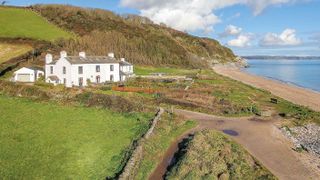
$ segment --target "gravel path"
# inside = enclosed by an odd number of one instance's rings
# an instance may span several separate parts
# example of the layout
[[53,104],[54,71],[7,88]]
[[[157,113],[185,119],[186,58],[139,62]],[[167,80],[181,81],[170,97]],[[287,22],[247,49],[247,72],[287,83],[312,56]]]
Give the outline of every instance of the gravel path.
[[192,119],[198,121],[199,125],[195,130],[211,129],[215,129],[219,131],[233,132],[230,136],[241,145],[248,150],[248,152],[256,158],[276,176],[280,179],[300,180],[303,179],[318,179],[320,176],[319,169],[317,170],[313,169],[311,165],[305,160],[308,154],[304,153],[299,153],[292,150],[293,144],[284,136],[276,125],[280,121],[276,120],[265,120],[253,118],[232,118],[218,117],[206,114],[182,110],[175,110],[176,113],[183,116],[187,119]]

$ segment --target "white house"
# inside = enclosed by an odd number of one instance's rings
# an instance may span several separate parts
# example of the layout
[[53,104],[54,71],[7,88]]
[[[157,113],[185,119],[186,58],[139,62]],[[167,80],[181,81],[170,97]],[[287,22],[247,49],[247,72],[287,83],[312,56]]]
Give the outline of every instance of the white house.
[[39,79],[42,76],[44,76],[44,71],[40,68],[32,67],[26,68],[28,67],[24,67],[14,72],[13,81],[15,82],[19,82],[32,83]]
[[108,56],[86,56],[85,52],[80,52],[78,56],[67,56],[67,52],[61,51],[59,60],[53,60],[53,56],[51,54],[47,54],[46,57],[45,74],[46,82],[56,84],[63,84],[67,87],[80,86],[87,86],[89,82],[97,84],[108,82],[115,82],[124,81],[128,78],[134,75],[133,72],[133,65],[125,61],[125,59],[118,60],[115,58],[113,53],[109,53]]

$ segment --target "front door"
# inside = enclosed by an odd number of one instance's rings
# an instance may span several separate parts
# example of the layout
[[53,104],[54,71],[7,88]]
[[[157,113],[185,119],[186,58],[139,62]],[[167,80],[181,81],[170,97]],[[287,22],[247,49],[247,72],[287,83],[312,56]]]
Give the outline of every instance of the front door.
[[81,76],[79,79],[79,87],[82,87],[83,85],[83,78]]

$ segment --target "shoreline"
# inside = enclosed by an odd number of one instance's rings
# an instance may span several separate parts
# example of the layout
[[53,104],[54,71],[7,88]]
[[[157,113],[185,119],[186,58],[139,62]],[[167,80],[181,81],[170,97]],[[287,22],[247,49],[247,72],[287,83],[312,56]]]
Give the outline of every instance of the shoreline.
[[314,90],[307,89],[303,87],[298,86],[285,82],[274,79],[264,77],[256,75],[254,75],[244,71],[237,67],[233,67],[229,66],[220,65],[218,66],[214,66],[213,69],[216,73],[230,78],[241,82],[248,85],[271,92],[273,95],[278,96],[282,98],[298,105],[305,106],[315,111],[320,111],[320,93]]
[[239,69],[239,71],[246,73],[252,76],[256,76],[267,79],[268,80],[275,81],[279,83],[294,87],[303,89],[307,91],[310,91],[316,93],[320,93],[320,91],[318,91],[318,90],[306,87],[303,86],[295,83],[294,82],[286,81],[279,79],[268,76],[262,76],[258,75],[248,72],[244,71],[246,70]]

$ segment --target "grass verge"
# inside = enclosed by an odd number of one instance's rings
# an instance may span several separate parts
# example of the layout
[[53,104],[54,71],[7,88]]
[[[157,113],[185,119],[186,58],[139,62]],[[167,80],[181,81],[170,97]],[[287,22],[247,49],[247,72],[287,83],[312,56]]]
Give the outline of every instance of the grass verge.
[[131,145],[132,141],[139,138],[148,129],[149,121],[152,115],[143,113],[116,113],[111,111],[92,108],[77,107],[57,105],[53,103],[42,103],[20,98],[14,98],[0,95],[0,112],[1,116],[0,121],[0,177],[7,179],[85,179],[103,179],[107,177],[115,175],[121,167],[124,156]]
[[144,142],[143,147],[143,158],[138,169],[136,179],[147,179],[153,171],[161,161],[166,151],[174,140],[180,136],[185,132],[190,129],[196,126],[196,122],[192,121],[184,121],[179,117],[172,115],[168,113],[164,113],[157,125],[152,136],[148,140]]
[[205,130],[196,134],[187,147],[186,152],[178,161],[176,165],[172,168],[167,177],[167,179],[253,179],[277,179],[242,147],[221,133],[214,131]]

